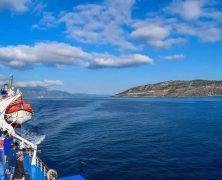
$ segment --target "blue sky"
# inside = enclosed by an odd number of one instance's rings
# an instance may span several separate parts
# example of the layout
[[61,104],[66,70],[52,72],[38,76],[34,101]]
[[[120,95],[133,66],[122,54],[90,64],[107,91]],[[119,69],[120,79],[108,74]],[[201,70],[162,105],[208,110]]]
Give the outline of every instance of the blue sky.
[[180,80],[203,79],[221,80],[222,54],[222,29],[222,5],[221,0],[123,0],[52,0],[0,0],[0,17],[1,21],[0,32],[0,77],[7,77],[10,73],[14,75],[18,86],[29,86],[33,87],[40,86],[47,87],[51,89],[63,89],[70,92],[81,93],[112,94],[120,92],[134,86],[169,80]]

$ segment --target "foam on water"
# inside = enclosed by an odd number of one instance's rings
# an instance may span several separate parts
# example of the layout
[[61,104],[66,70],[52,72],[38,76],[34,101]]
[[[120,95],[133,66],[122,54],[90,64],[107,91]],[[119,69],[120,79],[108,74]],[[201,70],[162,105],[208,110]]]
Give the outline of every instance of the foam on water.
[[44,140],[46,136],[47,135],[42,135],[35,132],[30,131],[32,130],[22,128],[18,131],[19,133],[23,138],[27,139],[33,143],[37,145],[41,144]]

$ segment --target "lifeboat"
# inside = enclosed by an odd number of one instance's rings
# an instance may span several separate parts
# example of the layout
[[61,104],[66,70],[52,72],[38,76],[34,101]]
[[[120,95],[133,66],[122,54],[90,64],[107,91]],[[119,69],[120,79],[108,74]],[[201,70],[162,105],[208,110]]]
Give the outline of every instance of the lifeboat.
[[32,108],[30,104],[24,102],[22,98],[19,98],[19,99],[10,104],[7,108],[5,112],[5,120],[9,123],[15,128],[17,128],[21,127],[21,124],[31,119],[33,113]]

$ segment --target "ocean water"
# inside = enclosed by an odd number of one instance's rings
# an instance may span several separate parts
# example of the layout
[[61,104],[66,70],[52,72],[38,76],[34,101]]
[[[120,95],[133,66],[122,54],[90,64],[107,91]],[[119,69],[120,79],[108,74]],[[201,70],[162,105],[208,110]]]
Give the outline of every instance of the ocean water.
[[222,98],[125,98],[95,97],[83,97],[85,98],[63,99],[38,99],[26,100],[32,104],[34,111],[34,118],[23,126],[22,133],[30,138],[35,142],[39,144],[39,148],[43,151],[40,156],[49,167],[57,170],[60,177],[73,175],[78,173],[90,180],[97,180],[152,179],[222,179]]

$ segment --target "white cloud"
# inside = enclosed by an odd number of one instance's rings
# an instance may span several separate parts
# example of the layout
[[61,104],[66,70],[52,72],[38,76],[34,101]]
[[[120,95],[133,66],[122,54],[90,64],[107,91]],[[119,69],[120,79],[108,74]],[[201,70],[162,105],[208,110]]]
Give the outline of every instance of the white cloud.
[[24,12],[28,10],[28,6],[30,2],[30,0],[0,0],[0,10],[3,9],[10,9],[17,12]]
[[16,82],[13,84],[17,87],[50,87],[59,86],[63,85],[63,82],[60,80],[45,80],[41,81],[26,81]]
[[171,28],[168,26],[163,26],[155,24],[150,24],[145,22],[145,24],[140,24],[137,28],[136,26],[136,30],[131,33],[131,35],[133,38],[138,39],[145,42],[150,45],[154,47],[161,48],[167,48],[172,46],[172,45],[184,43],[186,42],[185,39],[181,38],[169,38],[169,36],[171,32]]
[[123,56],[119,57],[113,57],[103,56],[96,58],[95,58],[93,63],[89,64],[89,68],[94,68],[111,67],[119,68],[126,67],[137,66],[145,64],[153,64],[153,60],[150,57],[138,54],[134,54],[134,55]]
[[37,65],[38,63],[43,64],[50,66],[54,66],[62,64],[62,65],[67,64],[65,65],[72,64],[80,64],[82,61],[91,57],[89,54],[83,51],[79,48],[62,43],[52,42],[41,42],[43,43],[38,43],[33,46],[22,45],[14,46],[1,47],[0,50],[0,59],[5,66],[9,66],[17,68],[23,68]]
[[214,0],[173,0],[173,2],[165,9],[171,14],[176,14],[183,18],[183,19],[191,21],[199,20],[201,18],[207,18],[216,20],[220,21],[222,16],[222,12],[217,9],[213,7],[219,3],[220,3],[220,1]]
[[127,34],[123,28],[123,26],[130,26],[131,21],[131,9],[136,0],[127,0],[123,1],[115,0],[106,0],[100,4],[92,4],[80,5],[73,8],[73,11],[64,13],[55,18],[51,13],[45,13],[42,19],[39,23],[34,25],[33,28],[37,28],[42,29],[56,25],[65,23],[67,37],[74,40],[84,43],[88,44],[107,45],[113,45],[121,48],[122,49],[136,50],[137,48],[134,44],[129,41],[127,37]]
[[168,48],[174,45],[178,44],[182,44],[186,43],[186,39],[184,38],[168,38],[170,39],[163,40],[159,40],[151,42],[151,46],[152,44],[153,46],[161,48],[161,47],[166,48]]
[[213,23],[208,23],[206,22],[204,23],[199,22],[194,25],[192,25],[184,23],[179,23],[175,25],[175,28],[178,33],[182,35],[187,35],[197,37],[203,41],[204,42],[216,42],[221,40],[222,38],[222,34],[221,29],[217,24]]
[[99,4],[87,4],[76,6],[69,12],[61,12],[57,15],[46,11],[38,24],[33,25],[33,28],[42,29],[61,25],[65,25],[65,33],[67,37],[75,41],[96,46],[106,45],[106,47],[114,46],[122,50],[139,51],[144,46],[138,43],[142,43],[157,48],[169,48],[175,45],[187,43],[189,36],[198,38],[204,42],[215,42],[221,40],[221,31],[222,13],[216,7],[217,3],[221,5],[221,2],[216,0],[173,0],[165,9],[164,7],[161,15],[156,13],[147,14],[146,19],[136,19],[131,16],[133,7],[137,1],[135,0],[127,0],[123,1],[117,0],[105,0]]
[[39,65],[53,66],[56,67],[62,65],[78,65],[90,68],[121,67],[136,66],[144,64],[151,64],[152,60],[150,57],[138,54],[132,55],[123,55],[119,57],[113,56],[109,54],[95,53],[94,52],[90,53],[84,51],[80,48],[63,43],[53,42],[43,42],[35,44],[34,46],[21,45],[13,46],[0,47],[0,61],[3,66],[10,67],[18,69],[21,69],[33,67]]
[[139,39],[161,39],[159,40],[166,38],[168,35],[169,37],[170,32],[169,28],[165,27],[163,27],[156,25],[148,25],[140,27],[133,32],[132,31],[132,36]]
[[221,40],[221,26],[222,12],[221,12],[214,6],[221,2],[214,0],[174,0],[166,9],[169,14],[171,14],[175,15],[176,14],[183,18],[182,19],[178,18],[176,22],[170,25],[175,30],[174,32],[179,35],[187,38],[187,36],[191,36],[199,38],[201,41],[206,42],[216,42]]
[[44,11],[43,16],[39,23],[37,24],[35,24],[31,27],[34,29],[45,29],[50,27],[54,27],[54,26],[58,25],[58,22],[55,16],[53,16],[53,13],[49,12],[45,12]]
[[197,19],[201,16],[203,15],[202,8],[203,4],[203,0],[174,0],[173,2],[167,9],[170,13],[177,14],[178,14],[183,18],[189,20]]
[[197,34],[201,39],[202,41],[207,42],[213,42],[220,41],[222,36],[221,29],[222,28],[214,27],[206,27],[198,30],[199,34],[197,32]]
[[182,60],[186,57],[182,54],[174,54],[176,55],[164,56],[160,58],[167,61],[173,61]]

